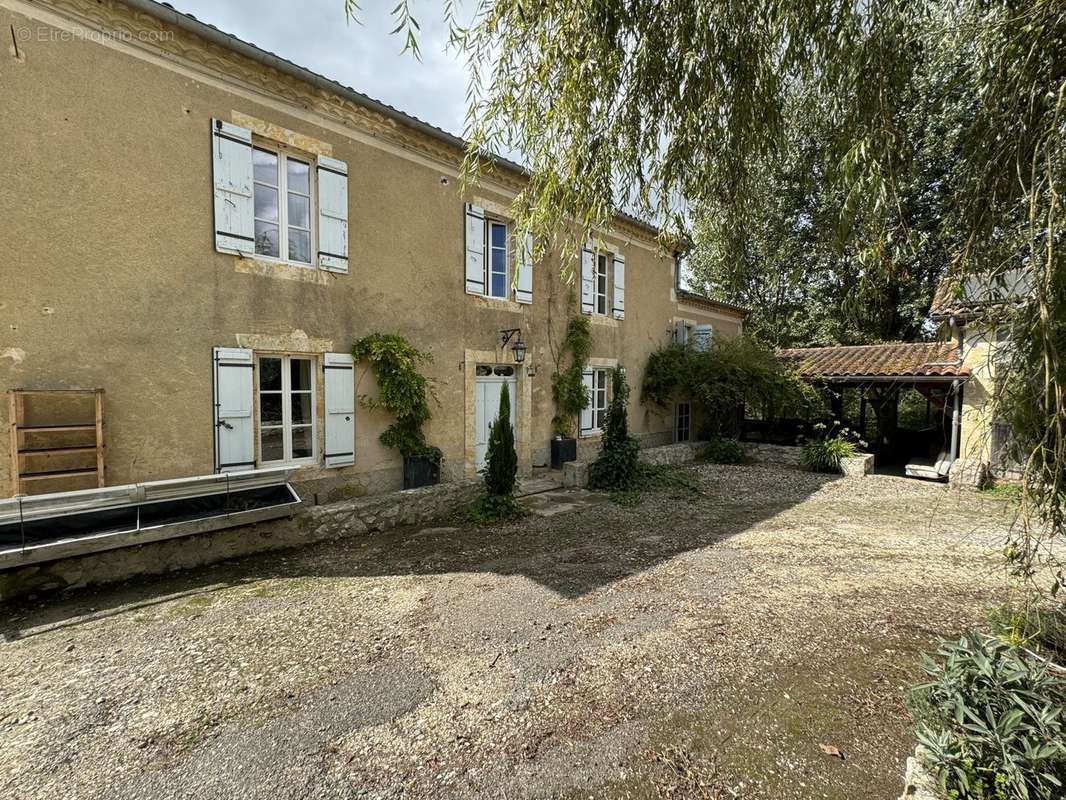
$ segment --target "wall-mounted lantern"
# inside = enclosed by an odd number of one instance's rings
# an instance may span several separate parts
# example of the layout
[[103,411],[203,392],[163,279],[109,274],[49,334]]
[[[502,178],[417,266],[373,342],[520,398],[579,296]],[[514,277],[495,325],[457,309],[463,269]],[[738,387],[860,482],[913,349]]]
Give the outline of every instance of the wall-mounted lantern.
[[527,348],[525,343],[521,340],[521,332],[519,328],[501,330],[502,338],[502,344],[505,348],[512,338],[517,338],[512,347],[514,362],[518,364],[524,363]]

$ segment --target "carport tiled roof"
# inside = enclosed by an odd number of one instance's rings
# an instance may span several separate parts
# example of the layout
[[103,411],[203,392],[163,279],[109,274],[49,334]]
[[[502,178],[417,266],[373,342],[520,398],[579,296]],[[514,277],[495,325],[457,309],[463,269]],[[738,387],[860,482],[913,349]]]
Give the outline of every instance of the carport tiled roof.
[[786,362],[805,378],[839,378],[948,377],[969,375],[969,370],[958,364],[958,348],[954,342],[933,341],[913,343],[888,343],[872,345],[782,349],[777,352],[778,358]]

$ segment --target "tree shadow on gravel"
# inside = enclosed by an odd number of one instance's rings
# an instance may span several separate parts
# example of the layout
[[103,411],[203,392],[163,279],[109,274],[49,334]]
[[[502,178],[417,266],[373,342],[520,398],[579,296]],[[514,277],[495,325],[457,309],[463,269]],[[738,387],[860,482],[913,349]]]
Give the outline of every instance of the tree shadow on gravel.
[[[726,544],[731,537],[801,503],[837,477],[797,471],[755,467],[701,467],[702,495],[666,492],[646,493],[638,506],[619,505],[602,496],[552,516],[534,516],[501,526],[475,527],[464,522],[440,521],[436,527],[416,526],[245,556],[216,564],[163,575],[135,578],[123,583],[82,589],[7,604],[0,616],[0,635],[9,640],[32,636],[39,628],[49,630],[150,607],[185,597],[201,596],[270,579],[378,577],[478,573],[525,577],[570,600],[579,597],[691,551]],[[560,502],[591,498],[587,495],[561,496]]]

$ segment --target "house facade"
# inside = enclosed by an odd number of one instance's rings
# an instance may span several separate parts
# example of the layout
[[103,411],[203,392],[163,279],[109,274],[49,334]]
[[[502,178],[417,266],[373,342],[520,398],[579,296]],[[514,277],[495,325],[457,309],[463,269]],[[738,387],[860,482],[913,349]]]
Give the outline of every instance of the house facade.
[[[656,229],[625,215],[575,253],[552,253],[533,264],[530,242],[516,242],[508,218],[509,203],[526,181],[519,167],[499,160],[468,197],[457,187],[463,141],[151,0],[0,0],[0,27],[13,32],[0,75],[6,113],[0,116],[0,210],[7,249],[0,302],[0,388],[7,390],[102,390],[105,484],[114,485],[284,464],[297,466],[296,485],[325,496],[394,490],[401,486],[401,458],[377,440],[392,418],[360,406],[358,397],[377,393],[373,375],[350,358],[353,341],[375,332],[399,334],[433,357],[424,369],[437,397],[425,437],[444,452],[444,479],[475,476],[501,384],[510,385],[521,471],[547,463],[551,436],[553,358],[570,315],[588,315],[594,346],[585,377],[593,405],[580,419],[580,450],[594,449],[608,393],[606,370],[622,364],[634,389],[629,422],[633,433],[649,445],[695,435],[699,425],[685,405],[660,411],[639,403],[639,388],[647,355],[675,336],[699,342],[741,332],[743,311],[680,290],[677,258],[659,248]],[[0,416],[13,432],[13,459],[0,459],[0,496],[14,495],[20,469],[36,476],[16,488],[24,494],[93,487],[97,477],[78,465],[77,447],[58,444],[43,468],[19,462],[14,404],[3,403]],[[516,364],[511,345],[525,343],[525,360]]]

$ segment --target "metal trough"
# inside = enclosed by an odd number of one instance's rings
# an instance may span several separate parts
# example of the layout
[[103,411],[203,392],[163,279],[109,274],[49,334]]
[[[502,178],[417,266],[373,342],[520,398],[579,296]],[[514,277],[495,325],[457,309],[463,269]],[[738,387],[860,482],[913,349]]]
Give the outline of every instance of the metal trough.
[[293,515],[303,502],[289,483],[294,467],[280,467],[14,498],[0,501],[0,570],[13,567],[191,535]]

